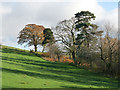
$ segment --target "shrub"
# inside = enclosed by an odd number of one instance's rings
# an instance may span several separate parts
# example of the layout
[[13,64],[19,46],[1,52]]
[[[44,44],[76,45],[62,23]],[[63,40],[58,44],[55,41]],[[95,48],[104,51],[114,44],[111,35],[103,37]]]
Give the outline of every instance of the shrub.
[[112,70],[113,76],[118,76],[118,67],[119,67],[118,63],[112,63]]
[[105,72],[105,66],[104,62],[100,60],[95,60],[97,61],[92,62],[92,70],[96,72]]
[[41,54],[38,52],[34,52],[35,55],[39,57],[41,57]]
[[44,57],[50,57],[50,54],[47,52],[43,53],[41,53],[41,56]]
[[71,62],[72,63],[68,63],[70,64],[68,65],[75,66],[75,64]]
[[34,53],[34,51],[32,50],[30,50],[30,53]]

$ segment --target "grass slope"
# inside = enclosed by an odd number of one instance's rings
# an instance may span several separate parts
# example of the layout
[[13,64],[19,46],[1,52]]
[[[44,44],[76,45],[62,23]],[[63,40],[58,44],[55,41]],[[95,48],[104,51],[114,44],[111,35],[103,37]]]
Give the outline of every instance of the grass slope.
[[95,88],[117,88],[118,86],[118,81],[111,78],[108,78],[96,73],[90,72],[86,70],[77,68],[73,66],[68,65],[68,64],[56,62],[52,62],[44,60],[41,58],[29,53],[29,51],[25,51],[25,52],[22,50],[10,47],[4,46],[3,45],[2,54],[2,87],[5,88],[90,88],[88,87]]

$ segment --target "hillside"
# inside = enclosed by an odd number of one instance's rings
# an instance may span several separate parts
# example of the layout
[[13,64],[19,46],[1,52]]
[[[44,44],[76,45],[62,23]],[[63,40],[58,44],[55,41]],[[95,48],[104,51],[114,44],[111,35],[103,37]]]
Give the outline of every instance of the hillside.
[[91,88],[117,88],[118,86],[118,81],[114,79],[106,77],[102,75],[96,73],[90,72],[86,70],[78,68],[74,66],[71,66],[66,63],[54,62],[47,61],[42,59],[42,58],[36,56],[28,51],[23,51],[25,50],[18,49],[11,47],[3,46],[2,49],[2,87],[5,88]]

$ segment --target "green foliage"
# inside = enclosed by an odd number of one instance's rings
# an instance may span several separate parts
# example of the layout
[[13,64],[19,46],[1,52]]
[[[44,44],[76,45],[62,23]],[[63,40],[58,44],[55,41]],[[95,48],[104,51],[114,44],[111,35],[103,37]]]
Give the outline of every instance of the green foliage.
[[32,53],[29,53],[29,51],[21,52],[25,50],[23,50],[15,48],[3,46],[2,53],[2,88],[118,88],[118,81],[114,79],[106,77],[102,75],[96,73],[90,72],[86,70],[77,68],[74,66],[69,65],[64,63],[56,62],[52,62],[44,60],[43,59],[38,57]]
[[76,24],[76,28],[79,29],[77,30],[81,32],[77,35],[76,42],[77,45],[81,45],[83,42],[85,46],[86,45],[88,48],[89,46],[89,44],[96,41],[98,33],[102,33],[99,31],[100,32],[96,31],[98,27],[96,24],[91,23],[91,20],[95,20],[95,18],[94,14],[88,11],[83,11],[79,12],[75,14],[75,18],[77,19]]
[[42,43],[43,45],[48,43],[52,43],[54,40],[53,31],[52,33],[51,29],[47,28],[43,31],[44,37],[44,39]]
[[94,20],[96,18],[93,13],[92,13],[88,11],[82,11],[80,12],[79,12],[75,14],[75,18],[78,18],[80,20],[77,22],[82,21],[88,22],[91,21],[92,18]]

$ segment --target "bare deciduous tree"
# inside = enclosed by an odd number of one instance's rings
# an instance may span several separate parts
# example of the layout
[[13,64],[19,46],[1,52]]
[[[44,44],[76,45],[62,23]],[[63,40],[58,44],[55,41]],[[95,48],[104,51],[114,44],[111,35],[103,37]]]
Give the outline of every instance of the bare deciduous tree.
[[109,72],[111,75],[112,71],[112,63],[114,62],[118,62],[118,57],[117,59],[118,55],[118,41],[117,37],[113,37],[111,31],[115,30],[114,29],[108,22],[107,24],[105,24],[104,28],[104,32],[105,36],[103,37],[100,36],[100,44],[99,48],[100,50],[100,54],[101,60],[103,60],[106,66],[106,67],[105,71]]
[[77,31],[75,27],[75,19],[73,16],[72,18],[68,20],[64,20],[58,23],[58,25],[56,26],[54,30],[57,40],[58,41],[62,42],[62,45],[68,50],[66,51],[70,51],[68,52],[72,54],[72,57],[75,63],[77,63],[76,58],[76,44],[75,46],[76,40],[75,40],[77,33]]
[[50,54],[51,58],[56,58],[56,56],[58,60],[60,63],[60,59],[63,53],[58,44],[54,43],[55,44],[48,44],[47,47],[48,51]]

